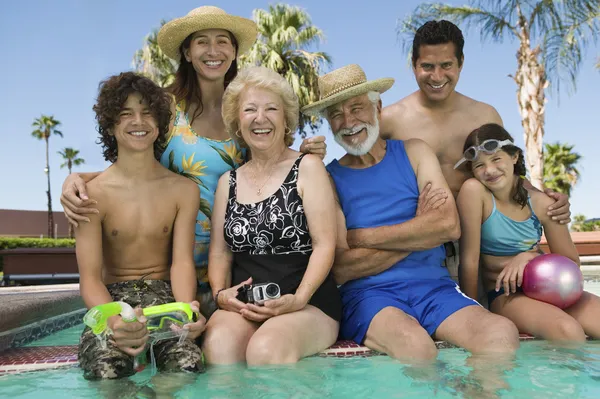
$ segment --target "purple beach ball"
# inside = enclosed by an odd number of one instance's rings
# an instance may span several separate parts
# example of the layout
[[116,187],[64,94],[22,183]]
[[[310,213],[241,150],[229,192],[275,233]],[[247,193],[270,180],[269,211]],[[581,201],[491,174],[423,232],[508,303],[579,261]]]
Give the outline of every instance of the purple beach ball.
[[545,254],[537,257],[528,263],[524,270],[522,287],[524,294],[537,300],[552,304],[562,309],[568,308],[579,300],[583,292],[583,275],[578,265],[570,259],[564,256],[556,254]]

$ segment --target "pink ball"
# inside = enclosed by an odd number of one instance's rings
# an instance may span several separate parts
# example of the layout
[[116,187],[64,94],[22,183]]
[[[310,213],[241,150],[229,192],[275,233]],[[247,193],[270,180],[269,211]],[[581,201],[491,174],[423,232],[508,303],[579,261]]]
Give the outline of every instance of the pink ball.
[[568,308],[579,300],[583,292],[583,275],[578,265],[570,259],[564,256],[556,254],[545,254],[536,257],[527,264],[524,270],[522,288],[525,295],[540,301],[552,304],[562,309]]

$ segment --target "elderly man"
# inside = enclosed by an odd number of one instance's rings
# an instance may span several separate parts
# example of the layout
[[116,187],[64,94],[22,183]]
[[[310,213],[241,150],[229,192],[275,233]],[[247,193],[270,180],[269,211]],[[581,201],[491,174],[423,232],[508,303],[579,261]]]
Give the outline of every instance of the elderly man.
[[[435,358],[437,351],[432,337],[450,342],[474,353],[512,353],[519,347],[518,330],[508,319],[492,314],[463,294],[442,265],[445,255],[443,243],[459,238],[460,230],[454,199],[443,175],[436,155],[426,143],[417,139],[402,141],[380,139],[381,104],[380,95],[392,86],[393,79],[368,80],[359,65],[349,65],[322,76],[319,80],[321,99],[301,110],[308,115],[324,114],[329,123],[335,139],[348,153],[338,161],[334,160],[327,167],[338,193],[340,208],[338,212],[338,238],[334,274],[340,284],[343,304],[342,336],[399,359],[424,360]],[[357,245],[348,247],[348,239]]]

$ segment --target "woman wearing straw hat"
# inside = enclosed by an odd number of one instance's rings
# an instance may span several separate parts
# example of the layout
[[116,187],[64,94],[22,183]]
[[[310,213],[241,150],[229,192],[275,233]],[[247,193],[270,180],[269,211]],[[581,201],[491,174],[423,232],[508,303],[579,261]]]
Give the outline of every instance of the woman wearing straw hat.
[[[203,349],[207,363],[231,364],[246,361],[249,365],[291,363],[325,349],[336,341],[341,317],[341,302],[338,290],[330,274],[335,252],[336,224],[334,193],[324,166],[317,156],[298,153],[290,148],[298,122],[298,99],[285,79],[266,67],[245,68],[228,87],[223,98],[223,118],[227,129],[239,145],[249,149],[253,159],[238,169],[224,174],[219,180],[212,219],[213,227],[209,254],[209,281],[219,308],[208,321],[203,344]],[[266,285],[263,298],[252,289],[252,285],[274,283],[270,292]]]
[[[228,14],[222,9],[212,6],[202,6],[191,11],[185,16],[166,23],[158,33],[158,44],[165,54],[179,63],[174,82],[168,89],[175,98],[172,123],[166,147],[159,161],[175,173],[182,174],[198,184],[201,194],[201,203],[196,225],[194,254],[199,282],[207,282],[206,273],[210,235],[210,220],[217,181],[222,174],[240,166],[246,158],[245,153],[227,134],[221,116],[221,103],[224,90],[237,74],[237,60],[239,55],[250,49],[257,37],[257,26],[252,20]],[[87,197],[85,183],[97,176],[97,172],[84,175],[72,174],[65,180],[61,201],[68,219],[72,224],[87,220],[85,213],[97,212],[93,206],[95,202]],[[200,291],[206,293],[210,290],[205,284],[201,284]],[[314,147],[309,150],[320,153],[324,149]],[[204,308],[202,312],[209,316],[212,310]],[[202,305],[207,305],[206,301],[201,301]]]

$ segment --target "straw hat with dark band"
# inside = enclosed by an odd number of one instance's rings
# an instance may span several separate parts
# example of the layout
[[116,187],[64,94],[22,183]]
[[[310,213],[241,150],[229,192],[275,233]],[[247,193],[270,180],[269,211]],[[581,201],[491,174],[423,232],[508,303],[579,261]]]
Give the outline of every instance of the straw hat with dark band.
[[180,56],[179,49],[183,41],[191,34],[197,31],[208,29],[223,29],[232,33],[238,43],[238,56],[249,50],[257,38],[258,30],[255,22],[248,19],[228,14],[223,10],[217,7],[211,6],[203,6],[192,10],[186,16],[172,20],[164,25],[160,30],[158,34],[158,44],[163,52],[169,57],[175,60],[179,61]]
[[382,93],[388,90],[394,83],[394,78],[385,78],[369,81],[366,80],[366,75],[360,66],[352,64],[335,70],[320,77],[318,81],[320,100],[306,106],[301,109],[302,113],[311,116],[316,116],[323,110],[333,105],[344,101],[350,98],[367,93],[371,91]]

